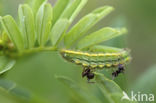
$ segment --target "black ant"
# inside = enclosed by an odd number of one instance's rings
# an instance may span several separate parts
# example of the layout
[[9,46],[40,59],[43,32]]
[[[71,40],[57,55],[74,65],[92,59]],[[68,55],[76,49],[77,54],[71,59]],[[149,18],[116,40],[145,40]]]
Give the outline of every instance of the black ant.
[[113,78],[117,77],[120,73],[124,73],[124,69],[125,70],[123,65],[121,64],[118,65],[118,70],[116,70],[116,71],[112,73]]
[[[82,77],[84,78],[86,76],[88,80],[88,83],[93,83],[95,82],[90,82],[91,79],[94,79],[94,75],[95,76],[93,72],[91,70],[93,69],[89,67],[84,67],[84,69],[82,73]],[[116,70],[116,71],[112,73],[113,79],[119,75],[120,73],[124,73],[124,69],[125,70],[123,65],[121,64],[118,65],[118,70]]]
[[85,68],[84,66],[84,71],[82,73],[82,77],[85,77],[86,76],[88,80],[88,83],[90,83],[92,82],[89,82],[91,78],[92,80],[94,77],[94,73],[92,73],[91,69],[89,67]]

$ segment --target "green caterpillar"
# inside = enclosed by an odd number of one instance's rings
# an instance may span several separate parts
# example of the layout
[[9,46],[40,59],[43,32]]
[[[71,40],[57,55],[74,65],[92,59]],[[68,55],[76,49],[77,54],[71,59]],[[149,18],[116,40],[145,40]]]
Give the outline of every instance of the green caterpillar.
[[82,74],[83,78],[85,76],[87,76],[88,80],[93,79],[94,75],[92,72],[93,70],[98,69],[109,68],[113,67],[117,67],[118,69],[117,71],[112,73],[112,74],[114,77],[118,76],[118,74],[124,71],[124,66],[130,62],[131,61],[131,57],[129,53],[129,50],[124,49],[117,52],[108,52],[110,53],[106,52],[107,53],[101,52],[87,52],[77,51],[62,49],[60,52],[60,53],[64,59],[65,59],[70,62],[74,63],[78,65],[82,65],[84,69],[83,73]]

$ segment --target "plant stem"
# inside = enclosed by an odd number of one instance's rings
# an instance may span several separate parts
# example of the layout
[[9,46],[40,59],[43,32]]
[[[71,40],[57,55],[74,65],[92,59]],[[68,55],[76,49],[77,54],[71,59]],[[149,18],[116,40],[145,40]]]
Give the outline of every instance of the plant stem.
[[26,50],[20,53],[20,54],[24,55],[22,54],[27,54],[34,53],[42,51],[56,51],[58,49],[55,47],[40,47],[38,48],[34,48]]
[[52,51],[50,52],[55,51],[59,50],[55,47],[37,47],[39,48],[35,48],[24,50],[25,51],[18,53],[20,52],[16,53],[18,52],[13,53],[9,53],[8,55],[13,58],[17,58],[25,55],[39,52],[44,51]]

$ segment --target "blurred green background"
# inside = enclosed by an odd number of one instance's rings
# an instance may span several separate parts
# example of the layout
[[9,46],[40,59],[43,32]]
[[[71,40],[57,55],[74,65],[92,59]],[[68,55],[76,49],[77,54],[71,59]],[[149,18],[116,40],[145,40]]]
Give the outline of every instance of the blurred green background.
[[[115,46],[119,47],[123,47],[130,48],[133,59],[131,63],[128,67],[125,74],[121,76],[115,80],[121,87],[121,88],[127,92],[133,90],[152,93],[156,94],[156,81],[154,80],[156,77],[156,17],[156,5],[155,7],[156,1],[154,0],[88,0],[88,2],[74,22],[73,25],[77,21],[83,16],[90,12],[96,8],[105,5],[110,5],[115,7],[115,11],[108,16],[96,25],[90,32],[92,32],[104,26],[127,26],[129,33],[124,37],[120,37],[107,42],[106,44]],[[20,86],[27,89],[37,95],[45,98],[52,103],[69,103],[72,99],[69,92],[67,88],[55,78],[55,75],[62,75],[67,76],[71,78],[83,86],[87,86],[86,80],[81,78],[81,74],[82,68],[71,63],[66,62],[60,57],[58,53],[42,52],[19,59],[16,64],[14,68],[5,75],[5,78],[12,81],[17,83]],[[26,1],[23,0],[0,0],[0,15],[4,16],[5,15],[10,14],[17,19],[17,13],[18,5]],[[1,93],[0,94],[0,103],[15,103],[12,98],[8,98],[8,97]],[[56,0],[49,0],[53,5]]]

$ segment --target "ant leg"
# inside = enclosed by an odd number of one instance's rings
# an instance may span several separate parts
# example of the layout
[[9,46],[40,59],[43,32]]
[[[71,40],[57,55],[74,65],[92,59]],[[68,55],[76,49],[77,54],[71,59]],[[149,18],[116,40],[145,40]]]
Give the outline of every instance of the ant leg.
[[114,81],[115,77],[119,76],[118,75],[117,71],[116,71],[112,73],[112,78]]
[[118,75],[117,71],[119,70],[113,70],[117,68],[113,68],[112,76],[112,80],[116,79],[114,78],[118,76]]
[[121,64],[118,65],[118,70],[116,70],[116,71],[112,73],[113,79],[113,81],[115,77],[117,77],[120,73],[124,73],[124,69],[125,70],[123,65]]
[[88,75],[89,72],[90,74],[90,69],[86,67],[83,68],[82,77],[84,77]]
[[90,79],[87,79],[87,83],[91,83],[92,84],[96,82],[91,82]]

